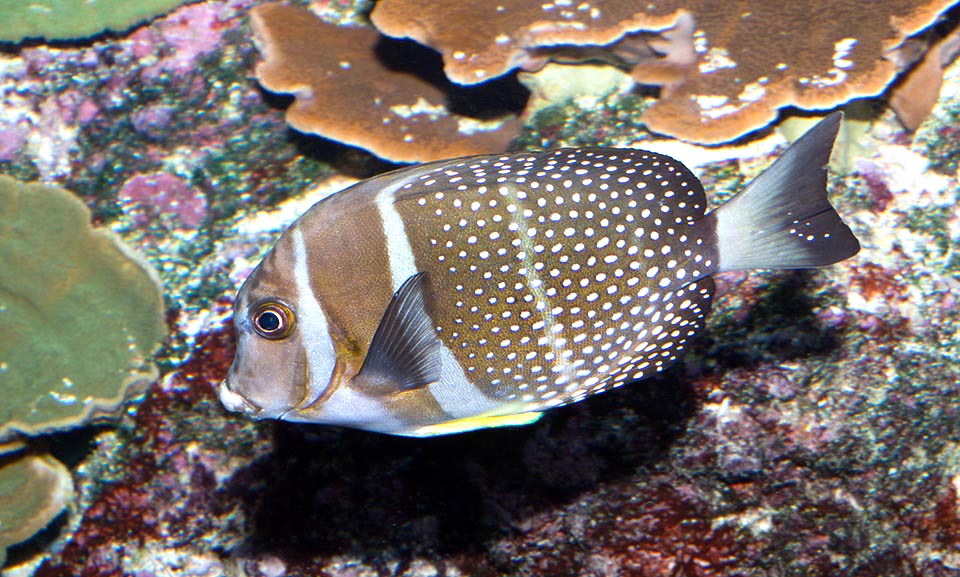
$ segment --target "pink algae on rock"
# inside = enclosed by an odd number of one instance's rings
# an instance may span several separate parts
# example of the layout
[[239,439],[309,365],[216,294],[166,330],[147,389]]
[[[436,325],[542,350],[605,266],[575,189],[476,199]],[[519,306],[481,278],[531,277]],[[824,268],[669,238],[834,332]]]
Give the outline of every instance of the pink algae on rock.
[[184,180],[167,172],[148,175],[137,175],[125,181],[118,194],[118,198],[125,213],[140,227],[159,220],[170,228],[185,228],[194,229],[202,224],[207,214],[207,200],[203,192],[197,190]]

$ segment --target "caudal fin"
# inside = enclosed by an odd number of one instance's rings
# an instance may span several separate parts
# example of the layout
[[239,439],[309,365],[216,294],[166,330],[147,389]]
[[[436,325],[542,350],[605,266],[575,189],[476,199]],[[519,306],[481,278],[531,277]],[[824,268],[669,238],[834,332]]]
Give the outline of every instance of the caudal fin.
[[860,248],[859,242],[828,201],[826,192],[827,166],[843,113],[837,112],[826,117],[794,143],[779,158],[740,193],[715,211],[720,271],[762,268],[803,268],[829,265],[853,256]]

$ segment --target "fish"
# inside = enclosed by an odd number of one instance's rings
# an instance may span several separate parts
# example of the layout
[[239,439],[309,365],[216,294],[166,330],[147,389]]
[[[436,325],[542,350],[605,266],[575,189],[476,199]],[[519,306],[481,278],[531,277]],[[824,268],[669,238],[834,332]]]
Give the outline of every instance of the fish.
[[234,362],[217,390],[225,408],[256,418],[332,425],[403,436],[426,437],[535,422],[546,411],[657,374],[677,361],[705,325],[715,290],[712,274],[735,270],[808,268],[831,265],[857,254],[860,243],[827,199],[827,167],[842,115],[834,112],[808,131],[740,192],[710,213],[702,184],[688,168],[670,156],[629,148],[573,148],[458,158],[407,167],[370,178],[316,203],[285,230],[236,295],[233,320],[238,343]]

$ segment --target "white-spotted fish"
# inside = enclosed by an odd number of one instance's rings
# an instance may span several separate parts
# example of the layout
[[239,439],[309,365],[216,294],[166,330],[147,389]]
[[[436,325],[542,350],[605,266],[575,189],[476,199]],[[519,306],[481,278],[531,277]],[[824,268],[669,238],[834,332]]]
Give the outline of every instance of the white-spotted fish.
[[702,183],[682,163],[664,155],[633,149],[592,148],[468,157],[409,167],[366,180],[316,204],[289,228],[239,291],[233,312],[238,341],[235,362],[218,392],[225,407],[255,417],[337,425],[406,436],[428,436],[534,422],[543,411],[652,375],[673,363],[704,325],[715,287],[710,275],[731,269],[820,267],[848,258],[859,251],[858,241],[826,199],[826,168],[841,117],[839,113],[826,117],[733,199],[707,215]]

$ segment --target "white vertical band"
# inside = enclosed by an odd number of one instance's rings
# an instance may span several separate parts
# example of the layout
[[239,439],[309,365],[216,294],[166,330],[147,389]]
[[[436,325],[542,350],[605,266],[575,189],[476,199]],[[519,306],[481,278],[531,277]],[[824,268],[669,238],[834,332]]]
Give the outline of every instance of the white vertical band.
[[386,239],[390,268],[392,289],[395,293],[406,280],[417,273],[415,259],[403,221],[394,204],[395,197],[394,192],[406,181],[402,181],[396,185],[386,187],[377,194],[375,201],[381,217],[384,235]]
[[[441,373],[439,381],[430,385],[429,390],[443,410],[455,418],[459,418],[475,415],[494,409],[498,404],[481,393],[469,380],[452,352],[444,343],[438,350],[441,363]],[[408,181],[404,180],[392,186],[386,187],[377,194],[376,201],[381,217],[389,255],[392,287],[395,292],[409,278],[418,272],[411,244],[401,217],[395,206],[395,192]]]
[[296,225],[291,231],[294,245],[294,271],[297,290],[297,322],[309,362],[310,382],[310,401],[320,397],[329,385],[333,374],[336,360],[336,353],[333,340],[330,334],[327,318],[311,287],[308,257],[302,232]]

